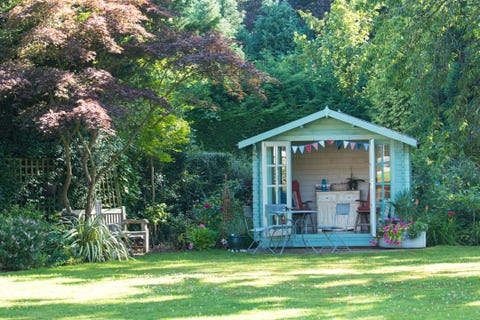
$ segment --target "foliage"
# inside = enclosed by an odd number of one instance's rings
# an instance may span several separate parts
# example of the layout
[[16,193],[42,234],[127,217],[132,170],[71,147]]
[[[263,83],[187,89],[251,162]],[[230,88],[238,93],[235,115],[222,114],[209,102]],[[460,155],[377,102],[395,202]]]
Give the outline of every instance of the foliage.
[[192,216],[196,222],[212,229],[216,230],[220,230],[220,226],[222,219],[222,214],[224,210],[222,196],[220,193],[215,193],[205,200],[201,202],[195,204],[192,211]]
[[[71,149],[76,150],[81,159],[82,169],[87,185],[86,212],[91,212],[96,184],[133,142],[142,129],[170,114],[173,107],[167,100],[178,85],[186,81],[210,76],[228,88],[230,92],[243,96],[245,85],[259,93],[259,85],[266,77],[232,51],[227,41],[214,33],[207,33],[202,36],[174,30],[169,23],[170,14],[159,4],[151,2],[124,1],[120,4],[116,1],[94,2],[81,0],[72,5],[68,2],[56,0],[52,2],[24,1],[5,13],[0,35],[7,48],[0,56],[0,103],[13,109],[29,123],[35,123],[41,132],[57,139],[65,150],[66,178],[62,194],[66,209],[72,211],[68,199],[68,191],[72,178]],[[106,156],[107,162],[97,164],[96,147],[107,137],[116,134],[113,124],[119,125],[126,119],[138,121],[128,121],[131,131],[122,148]],[[152,89],[143,89],[148,85],[156,82]]]
[[108,226],[101,222],[102,217],[99,215],[93,218],[85,219],[84,216],[72,218],[70,227],[64,235],[64,237],[70,253],[75,260],[82,262],[101,262],[111,260],[129,260],[129,253],[126,236],[118,230],[112,231],[109,230]]
[[150,205],[146,208],[142,216],[146,218],[153,224],[152,232],[153,234],[150,239],[153,243],[157,244],[161,243],[172,248],[183,249],[188,245],[184,238],[187,230],[190,224],[190,220],[186,218],[184,214],[179,214],[175,215],[170,212],[171,208],[167,207],[166,203],[158,203]]
[[[175,162],[163,164],[161,172],[156,177],[157,202],[165,202],[174,216],[181,213],[191,213],[193,205],[200,207],[200,202],[208,202],[209,197],[215,195],[221,197],[221,190],[225,174],[233,181],[231,187],[236,197],[244,204],[251,196],[251,162],[247,157],[224,152],[210,152],[202,150],[198,148],[186,148],[182,154],[175,155]],[[218,198],[214,203],[219,204]]]
[[435,245],[457,245],[459,241],[459,233],[461,230],[456,218],[454,210],[450,210],[441,214],[437,214],[432,217],[429,222],[429,231],[427,234],[427,241]]
[[422,207],[418,198],[416,200],[411,190],[405,190],[396,194],[394,200],[390,202],[390,203],[394,209],[394,217],[408,225],[406,232],[407,238],[413,239],[419,236],[422,231],[427,231],[429,223],[432,213],[428,204]]
[[[444,160],[440,161],[428,158],[415,163],[423,165],[418,167],[415,173],[414,178],[415,191],[421,200],[430,202],[429,227],[430,231],[435,232],[435,236],[427,235],[432,244],[449,244],[458,243],[466,245],[474,245],[479,243],[478,232],[478,226],[480,175],[479,166],[470,159],[466,158],[462,159],[453,159],[449,161]],[[455,220],[448,219],[447,212],[455,212]]]
[[310,54],[311,58],[310,64],[315,68],[321,68],[334,76],[338,80],[338,84],[344,94],[350,97],[362,92],[363,87],[365,84],[365,72],[362,66],[368,61],[367,54],[371,35],[373,28],[372,20],[377,14],[375,10],[371,10],[361,5],[361,1],[351,1],[339,0],[332,3],[330,11],[325,14],[324,18],[320,20],[307,13],[302,14],[310,28],[317,33],[315,38],[310,40],[304,35],[297,39],[302,46]]
[[246,234],[246,226],[243,217],[243,212],[239,200],[235,197],[235,193],[230,192],[231,187],[226,176],[225,178],[222,195],[222,200],[223,208],[222,212],[221,235],[224,240],[229,236],[238,236]]
[[47,263],[48,257],[46,248],[49,235],[49,226],[43,218],[42,213],[34,209],[32,205],[21,208],[18,206],[14,206],[9,210],[4,210],[0,215],[0,269],[15,270],[30,269],[45,266]]
[[254,28],[248,32],[245,28],[240,34],[238,38],[242,41],[246,52],[253,60],[264,60],[269,55],[280,57],[289,54],[295,50],[294,34],[300,31],[301,27],[299,18],[291,6],[287,1],[264,1],[262,4],[262,11],[255,21]]
[[183,30],[192,31],[198,33],[204,33],[214,29],[229,38],[233,38],[236,34],[241,25],[244,13],[237,8],[238,4],[238,0],[193,0],[186,2],[186,8],[177,9],[181,14],[176,24],[180,26]]
[[425,232],[429,227],[429,223],[431,219],[431,212],[429,207],[427,204],[423,209],[419,205],[419,200],[415,198],[410,190],[405,190],[396,194],[393,201],[390,202],[393,209],[385,219],[379,224],[377,237],[373,242],[377,244],[379,236],[383,238],[387,244],[391,244],[400,245],[405,238],[414,239],[420,236],[421,232]]
[[215,231],[208,228],[203,224],[199,224],[198,226],[191,226],[187,231],[187,238],[189,242],[188,247],[190,250],[194,249],[203,250],[212,248],[216,245],[218,238],[218,232]]

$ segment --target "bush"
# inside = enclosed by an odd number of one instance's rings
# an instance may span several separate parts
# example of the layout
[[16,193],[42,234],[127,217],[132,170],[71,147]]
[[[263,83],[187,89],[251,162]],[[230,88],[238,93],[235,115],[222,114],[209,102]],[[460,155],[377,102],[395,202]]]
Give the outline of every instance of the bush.
[[189,245],[189,249],[195,249],[202,250],[211,248],[215,247],[218,237],[218,233],[205,227],[203,224],[198,225],[198,226],[190,228],[187,232],[187,238],[190,242]]
[[150,206],[146,209],[143,216],[149,220],[153,224],[153,228],[151,230],[153,234],[151,238],[156,244],[162,243],[173,248],[182,249],[188,245],[187,240],[185,239],[188,226],[191,224],[184,214],[180,214],[174,215],[166,210],[170,209],[163,203],[158,203]]
[[449,210],[449,211],[443,214],[438,213],[431,216],[429,223],[427,235],[427,240],[429,245],[454,245],[458,244],[459,233],[461,229],[455,216],[455,212],[453,210]]
[[101,262],[111,260],[128,260],[129,256],[129,251],[125,235],[119,232],[111,232],[108,227],[100,222],[101,214],[94,218],[86,220],[82,217],[78,218],[73,218],[71,228],[66,232],[64,237],[73,258],[81,262]]
[[22,208],[15,206],[9,210],[5,210],[0,216],[0,268],[8,270],[22,270],[45,266],[47,263],[48,256],[46,252],[46,247],[48,236],[49,226],[44,220],[41,213],[29,206]]

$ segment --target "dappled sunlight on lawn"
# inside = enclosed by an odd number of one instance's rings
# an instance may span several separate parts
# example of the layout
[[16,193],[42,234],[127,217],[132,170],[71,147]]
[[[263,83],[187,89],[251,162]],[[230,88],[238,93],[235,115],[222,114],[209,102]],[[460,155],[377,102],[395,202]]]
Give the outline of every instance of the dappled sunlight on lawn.
[[200,315],[192,317],[180,317],[170,318],[173,320],[185,320],[189,319],[204,320],[227,319],[232,320],[259,320],[270,319],[274,320],[279,319],[299,319],[303,318],[308,314],[307,309],[292,309],[286,308],[282,306],[277,309],[279,310],[262,310],[256,309],[229,314],[227,317],[223,315],[217,316],[208,315],[204,316]]
[[457,251],[439,248],[440,255],[434,250],[397,253],[393,251],[363,254],[359,253],[344,255],[285,255],[281,256],[263,255],[231,254],[225,251],[174,253],[143,256],[133,261],[83,265],[23,272],[0,274],[0,318],[25,319],[142,319],[293,319],[331,318],[342,319],[392,319],[387,314],[394,314],[408,318],[412,315],[423,314],[443,315],[445,309],[453,316],[480,309],[480,260],[466,256],[451,257]]

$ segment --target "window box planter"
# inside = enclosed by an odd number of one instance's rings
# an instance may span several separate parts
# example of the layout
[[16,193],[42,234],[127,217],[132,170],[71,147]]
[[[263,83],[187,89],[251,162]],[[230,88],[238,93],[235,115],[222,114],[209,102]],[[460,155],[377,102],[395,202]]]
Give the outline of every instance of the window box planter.
[[400,245],[396,245],[393,243],[386,243],[384,239],[382,238],[379,239],[379,247],[384,248],[394,248],[392,249],[399,248],[405,249],[416,248],[425,248],[426,246],[426,231],[424,231],[420,233],[420,235],[416,238],[412,239],[406,238],[405,237]]

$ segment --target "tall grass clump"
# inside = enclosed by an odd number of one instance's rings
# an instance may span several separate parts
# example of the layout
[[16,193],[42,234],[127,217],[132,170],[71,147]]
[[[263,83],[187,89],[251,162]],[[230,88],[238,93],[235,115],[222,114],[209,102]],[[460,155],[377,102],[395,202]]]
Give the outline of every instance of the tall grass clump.
[[68,250],[74,259],[80,262],[102,262],[110,260],[128,260],[129,256],[129,250],[126,237],[121,231],[112,231],[101,221],[102,217],[99,215],[89,219],[84,219],[83,217],[73,218],[71,221],[71,227],[65,234],[65,239]]

